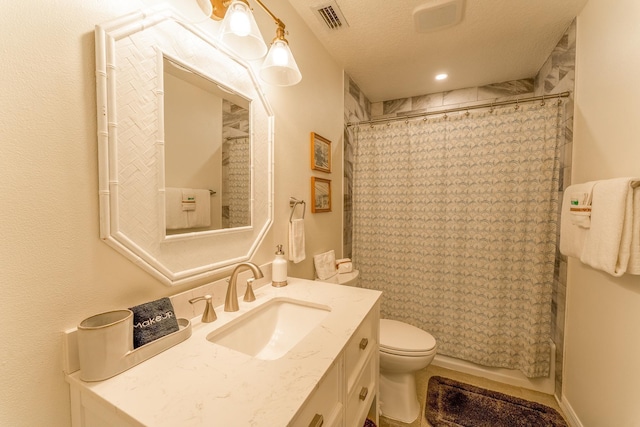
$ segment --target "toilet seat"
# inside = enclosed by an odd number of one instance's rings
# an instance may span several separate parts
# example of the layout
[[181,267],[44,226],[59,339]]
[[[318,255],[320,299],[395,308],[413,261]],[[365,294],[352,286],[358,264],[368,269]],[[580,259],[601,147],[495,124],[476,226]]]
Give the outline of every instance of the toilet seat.
[[387,319],[380,319],[380,339],[379,348],[381,352],[402,356],[413,357],[428,356],[435,352],[436,346],[436,341],[434,337],[427,332],[412,325],[398,321]]

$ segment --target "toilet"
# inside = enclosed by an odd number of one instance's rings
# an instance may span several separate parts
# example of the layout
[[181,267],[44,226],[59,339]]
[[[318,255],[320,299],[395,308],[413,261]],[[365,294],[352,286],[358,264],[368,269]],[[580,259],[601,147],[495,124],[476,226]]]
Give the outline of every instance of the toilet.
[[417,398],[415,373],[429,365],[435,356],[437,344],[435,338],[427,332],[414,326],[399,321],[387,319],[380,319],[380,405],[382,416],[406,423],[412,423],[420,414],[420,404]]
[[[380,365],[380,393],[379,398],[381,413],[385,417],[406,423],[412,423],[420,414],[420,404],[417,397],[415,373],[429,365],[435,356],[437,344],[435,338],[427,332],[412,325],[399,321],[387,319],[380,319],[379,357]],[[359,271],[354,269],[351,273],[336,273],[332,276],[322,280],[316,277],[316,281],[326,282],[350,286],[357,286]]]

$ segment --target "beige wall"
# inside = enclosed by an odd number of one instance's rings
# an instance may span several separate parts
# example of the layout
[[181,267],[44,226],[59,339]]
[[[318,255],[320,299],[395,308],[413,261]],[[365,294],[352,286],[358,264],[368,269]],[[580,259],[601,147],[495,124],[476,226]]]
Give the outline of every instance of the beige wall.
[[[16,1],[4,2],[0,22],[2,40],[0,68],[0,128],[2,147],[0,158],[1,253],[0,376],[0,426],[68,426],[70,422],[68,389],[61,368],[61,333],[89,315],[116,308],[126,307],[185,290],[195,285],[167,288],[99,240],[94,43],[94,25],[159,1],[147,0],[86,0]],[[333,141],[334,171],[331,175],[334,186],[334,212],[314,215],[307,211],[307,260],[289,270],[297,276],[312,278],[311,255],[326,249],[341,249],[341,175],[343,108],[343,74],[286,2],[270,1],[272,9],[287,25],[291,45],[303,75],[302,83],[292,88],[265,88],[276,116],[275,223],[253,260],[260,264],[272,261],[276,243],[286,244],[289,195],[310,201],[309,132],[317,132]],[[275,35],[274,23],[259,8],[255,14],[267,41]],[[187,14],[193,14],[195,0],[171,0]],[[203,28],[212,29],[216,25],[207,23]]]
[[[578,17],[577,30],[577,63],[575,109],[573,173],[571,182],[578,183],[593,180],[624,176],[640,176],[640,55],[638,49],[640,45],[640,3],[636,0],[590,0]],[[568,268],[566,343],[564,394],[565,403],[584,427],[616,426],[640,426],[640,293],[640,277],[627,275],[616,278],[583,265],[574,258],[570,258]]]

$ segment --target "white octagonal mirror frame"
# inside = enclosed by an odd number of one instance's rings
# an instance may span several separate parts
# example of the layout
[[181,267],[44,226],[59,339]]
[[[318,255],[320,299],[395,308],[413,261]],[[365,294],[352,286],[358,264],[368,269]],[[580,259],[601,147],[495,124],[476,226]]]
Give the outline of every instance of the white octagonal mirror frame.
[[[273,113],[250,66],[197,28],[188,23],[171,7],[139,11],[96,26],[96,60],[99,172],[100,238],[167,286],[174,286],[209,277],[234,264],[250,259],[264,238],[273,221],[273,160],[274,120]],[[164,55],[175,58],[225,88],[250,100],[251,164],[251,226],[238,228],[188,233],[167,237],[165,230],[165,205],[162,59]]]

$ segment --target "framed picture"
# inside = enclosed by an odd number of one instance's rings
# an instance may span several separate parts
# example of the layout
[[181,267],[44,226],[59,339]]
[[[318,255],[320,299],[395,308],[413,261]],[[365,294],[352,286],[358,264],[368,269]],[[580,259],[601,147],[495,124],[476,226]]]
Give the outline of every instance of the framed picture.
[[331,212],[331,180],[315,177],[311,177],[311,194],[313,202],[311,206],[313,213],[324,212]]
[[331,173],[331,141],[313,132],[311,134],[311,169]]

